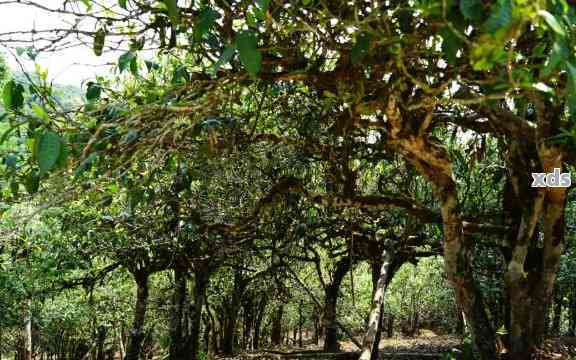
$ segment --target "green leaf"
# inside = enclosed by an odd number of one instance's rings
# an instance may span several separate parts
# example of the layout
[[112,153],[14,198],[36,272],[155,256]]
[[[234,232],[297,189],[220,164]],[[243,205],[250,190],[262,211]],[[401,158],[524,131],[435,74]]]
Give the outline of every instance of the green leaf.
[[92,8],[92,1],[90,0],[81,0],[83,4],[87,7],[87,10],[91,10]]
[[483,13],[483,8],[481,0],[460,0],[459,4],[460,10],[464,17],[471,20],[478,21],[482,19]]
[[119,58],[118,63],[118,67],[121,73],[129,67],[134,59],[136,58],[136,54],[130,51],[123,53]]
[[145,64],[149,72],[153,70],[156,70],[160,68],[160,65],[157,63],[149,60],[145,60]]
[[177,4],[177,0],[164,0],[164,5],[165,3],[168,13],[168,14],[173,24],[177,23],[179,20],[179,9]]
[[18,124],[13,125],[7,130],[4,132],[0,138],[0,145],[2,145],[10,136],[14,130],[15,130],[19,127],[25,123],[16,123]]
[[98,155],[97,153],[92,153],[86,157],[80,164],[75,171],[75,175],[76,177],[80,175],[89,168],[96,159],[97,159]]
[[542,73],[544,76],[548,76],[570,57],[571,55],[569,48],[565,44],[564,42],[560,42],[556,41],[553,45],[549,57],[548,61],[544,68]]
[[24,180],[24,185],[29,194],[34,194],[38,191],[40,183],[40,177],[37,171],[30,171],[26,176]]
[[17,196],[19,191],[19,184],[16,180],[12,180],[10,183],[10,189],[13,195],[13,196]]
[[573,94],[576,90],[576,65],[571,62],[567,62],[566,65],[566,69],[568,73],[569,81],[569,88]]
[[446,59],[449,64],[455,64],[457,60],[457,53],[461,46],[462,42],[454,32],[447,26],[440,29],[440,34],[443,38],[442,45],[442,50]]
[[213,65],[213,72],[216,73],[219,71],[220,67],[226,64],[231,60],[233,56],[235,51],[235,47],[231,46],[228,46],[222,53],[219,58],[217,62]]
[[185,66],[183,65],[178,65],[175,69],[173,74],[172,81],[173,84],[178,84],[185,83],[189,81],[190,81],[190,75]]
[[50,130],[45,130],[39,135],[35,149],[35,156],[38,162],[41,176],[51,170],[59,159],[60,158],[63,146],[62,140],[58,134]]
[[118,3],[121,8],[126,9],[127,9],[127,0],[119,0]]
[[3,100],[5,108],[11,110],[19,110],[23,106],[24,102],[24,93],[25,89],[21,84],[17,83],[12,79],[5,84],[3,94]]
[[49,121],[49,117],[46,111],[43,107],[36,103],[32,103],[32,111],[41,119],[45,121]]
[[358,37],[354,46],[352,47],[350,55],[352,65],[353,64],[359,64],[369,50],[370,42],[372,36],[368,33],[362,32]]
[[137,58],[135,55],[130,62],[130,71],[135,77],[136,75],[137,77],[139,68]]
[[239,52],[239,56],[240,60],[246,69],[252,76],[256,76],[260,70],[261,66],[262,57],[257,47],[257,39],[255,35],[252,31],[243,31],[238,34],[236,38],[236,46]]
[[140,50],[142,50],[145,44],[145,38],[143,37],[136,39],[131,39],[129,47],[130,51],[134,52]]
[[199,41],[206,33],[208,33],[216,21],[220,16],[218,12],[210,8],[206,8],[200,12],[199,17],[194,30],[194,37],[195,41]]
[[258,7],[259,7],[261,11],[266,12],[268,11],[269,5],[271,1],[272,0],[257,0],[256,3]]
[[266,16],[270,3],[271,0],[257,0],[256,3],[256,7],[252,8],[255,16],[258,20],[265,20]]
[[556,33],[561,36],[566,36],[566,34],[563,27],[562,26],[558,21],[554,15],[545,10],[541,10],[537,13],[541,16],[542,16],[550,28]]
[[512,0],[498,0],[496,4],[492,5],[492,10],[490,16],[484,25],[486,32],[493,33],[499,30],[508,26],[512,21],[512,6],[513,8]]
[[101,56],[103,51],[104,43],[105,43],[106,31],[102,28],[101,28],[95,32],[94,39],[93,50],[96,56]]
[[102,89],[98,83],[90,82],[88,82],[87,86],[86,95],[86,99],[89,101],[97,100],[100,98]]

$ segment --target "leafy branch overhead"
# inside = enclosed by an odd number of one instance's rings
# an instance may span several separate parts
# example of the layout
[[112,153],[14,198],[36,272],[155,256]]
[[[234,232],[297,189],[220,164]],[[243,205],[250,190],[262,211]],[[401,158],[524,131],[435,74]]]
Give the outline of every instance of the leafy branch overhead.
[[[417,337],[420,330],[452,335],[450,345],[426,355],[437,357],[456,346],[467,356],[493,360],[506,353],[512,360],[547,356],[576,325],[574,282],[576,209],[573,186],[534,187],[533,174],[549,179],[574,175],[576,163],[576,6],[570,1],[479,0],[439,1],[190,1],[18,1],[0,1],[0,7],[15,5],[67,20],[59,27],[0,32],[0,42],[14,53],[17,64],[36,63],[33,73],[0,69],[3,109],[0,113],[0,269],[0,316],[1,352],[16,352],[19,359],[60,354],[72,359],[141,358],[202,359],[255,351],[264,346],[274,351],[287,342],[306,356],[352,350],[361,360],[378,359],[382,335]],[[53,73],[40,65],[44,59],[76,45],[86,47],[93,58],[110,59],[110,69],[82,83],[73,102],[52,79]]]

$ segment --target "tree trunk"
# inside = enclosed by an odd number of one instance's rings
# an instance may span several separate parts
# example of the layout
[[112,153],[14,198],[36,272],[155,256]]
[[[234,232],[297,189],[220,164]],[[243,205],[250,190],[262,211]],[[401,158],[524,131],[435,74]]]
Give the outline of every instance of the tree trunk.
[[234,351],[235,336],[238,314],[241,307],[242,298],[247,285],[248,285],[248,280],[242,276],[241,270],[235,269],[234,274],[234,288],[231,297],[230,302],[224,306],[225,313],[224,332],[222,342],[222,352],[226,355],[232,355]]
[[[516,193],[518,202],[522,207],[521,216],[512,248],[505,277],[505,283],[510,304],[510,329],[508,339],[510,358],[516,360],[529,358],[540,345],[546,333],[546,323],[552,298],[556,276],[559,266],[560,257],[563,250],[565,226],[564,217],[566,198],[566,188],[556,188],[536,189],[530,188]],[[542,155],[544,172],[552,172],[554,167],[562,168],[562,158],[549,149],[545,150],[539,149],[544,154],[550,151],[555,156]],[[542,232],[537,230],[542,223]],[[518,182],[519,176],[513,177]],[[543,247],[538,244],[542,241]],[[543,233],[543,241],[540,237]]]
[[123,330],[122,323],[119,324],[119,329],[117,328],[115,328],[116,336],[118,342],[118,346],[120,354],[120,356],[123,360],[125,357],[125,347],[123,339]]
[[105,351],[104,349],[107,331],[106,327],[102,326],[101,325],[98,329],[97,334],[97,343],[96,350],[97,348],[96,356],[96,360],[105,360]]
[[244,323],[242,347],[246,350],[251,350],[252,344],[252,336],[254,321],[254,308],[253,299],[248,295],[244,302],[243,309],[244,309],[243,314]]
[[210,352],[210,344],[211,334],[213,330],[211,321],[210,320],[208,316],[209,315],[204,314],[203,317],[204,326],[203,339],[204,344],[203,351],[207,356]]
[[271,332],[271,341],[272,345],[281,345],[282,341],[282,321],[284,309],[284,305],[280,303],[277,307],[272,319]]
[[325,301],[323,317],[323,323],[325,339],[324,342],[324,352],[339,352],[337,316],[337,303],[341,282],[351,267],[351,263],[350,258],[346,257],[336,263],[336,268],[333,275],[332,282],[328,284],[325,289]]
[[560,334],[560,327],[561,323],[562,307],[563,303],[562,302],[562,298],[561,294],[557,294],[555,298],[554,306],[554,310],[551,330],[551,334],[557,336],[561,335]]
[[203,271],[196,271],[195,274],[194,302],[191,314],[192,317],[190,327],[190,332],[188,340],[190,352],[190,359],[194,360],[198,359],[200,350],[200,345],[199,347],[200,339],[202,312],[206,292],[209,282],[209,272],[205,270]]
[[569,312],[569,327],[567,335],[570,336],[576,336],[576,284],[573,284],[572,290],[571,292]]
[[217,354],[219,351],[219,341],[218,336],[220,332],[220,328],[219,327],[215,316],[214,315],[209,303],[207,301],[206,306],[206,312],[208,316],[211,326],[211,334],[210,341],[211,345],[208,352],[210,353]]
[[389,145],[399,150],[404,156],[405,160],[412,164],[420,174],[424,176],[433,185],[435,197],[440,201],[444,240],[443,244],[445,268],[448,279],[455,288],[457,302],[462,308],[471,325],[471,331],[475,346],[482,359],[491,360],[496,358],[495,333],[486,313],[481,293],[475,283],[470,260],[471,254],[470,242],[464,238],[464,226],[459,208],[457,184],[453,177],[452,164],[448,153],[445,148],[432,141],[419,129],[415,130],[401,112],[396,94],[388,97],[385,111],[389,137],[387,141]]
[[136,301],[134,313],[134,318],[130,335],[130,339],[124,360],[139,360],[142,344],[144,337],[144,329],[148,298],[149,294],[148,283],[149,274],[145,272],[137,272],[133,274],[136,282],[137,288]]
[[268,299],[265,295],[261,297],[258,306],[257,313],[255,317],[253,342],[252,346],[254,350],[259,348],[260,344],[260,340],[261,326],[263,320]]
[[178,267],[174,268],[174,292],[172,298],[172,308],[169,326],[170,345],[169,346],[169,360],[184,360],[187,352],[185,338],[185,331],[187,330],[183,325],[183,319],[186,317],[185,310],[187,299],[186,274],[184,270]]
[[390,314],[389,318],[388,316],[387,327],[387,338],[391,338],[393,337],[394,321],[394,315]]
[[298,345],[301,349],[303,346],[303,302],[301,301],[299,302],[298,313]]
[[236,304],[231,304],[230,308],[228,309],[224,323],[224,330],[222,342],[222,350],[223,354],[229,355],[233,354],[234,350],[234,344],[236,327],[237,319],[239,308]]
[[364,337],[362,345],[362,351],[359,360],[379,360],[379,347],[381,331],[384,302],[384,298],[388,282],[391,257],[390,251],[385,250],[382,255],[380,275],[377,282],[376,289],[373,295],[372,308],[369,319],[368,329]]
[[321,333],[321,329],[320,320],[318,316],[318,312],[316,311],[314,311],[313,315],[314,337],[314,343],[318,345],[320,341]]
[[32,350],[33,346],[32,339],[32,300],[27,298],[24,313],[23,342],[23,360],[32,360]]

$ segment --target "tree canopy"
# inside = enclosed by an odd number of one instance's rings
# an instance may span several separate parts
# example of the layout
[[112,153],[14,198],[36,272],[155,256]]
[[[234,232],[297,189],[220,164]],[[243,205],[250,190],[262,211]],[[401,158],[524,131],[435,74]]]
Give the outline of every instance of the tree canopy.
[[[85,83],[81,103],[52,83],[45,68],[17,76],[0,69],[4,110],[1,123],[2,189],[0,304],[3,308],[0,335],[7,329],[9,340],[0,353],[14,350],[25,360],[35,353],[104,360],[107,350],[127,360],[138,360],[149,354],[168,354],[170,359],[194,359],[275,345],[292,336],[294,343],[321,337],[324,353],[338,352],[342,335],[358,347],[360,359],[376,359],[382,331],[394,332],[394,317],[407,320],[396,328],[413,336],[424,323],[451,332],[466,331],[479,359],[528,359],[544,350],[547,335],[574,334],[576,325],[574,185],[564,183],[576,166],[576,6],[570,1],[479,0],[355,1],[293,0],[134,1],[61,1],[47,6],[41,1],[21,0],[16,3],[70,20],[70,27],[0,33],[0,44],[29,59],[73,46],[90,46],[96,58],[110,52],[118,54],[114,72]],[[548,186],[534,187],[535,174],[543,174]],[[0,0],[0,8],[16,2]]]

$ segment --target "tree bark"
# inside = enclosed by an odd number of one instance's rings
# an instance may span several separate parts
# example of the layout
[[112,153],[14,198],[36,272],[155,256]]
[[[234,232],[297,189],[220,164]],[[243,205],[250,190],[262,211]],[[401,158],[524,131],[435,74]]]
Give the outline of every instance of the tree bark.
[[340,286],[344,277],[351,267],[351,261],[349,257],[347,257],[340,260],[336,263],[336,268],[333,275],[332,280],[325,288],[325,301],[323,317],[324,337],[324,352],[338,352],[339,350],[338,338],[337,309],[337,303]]
[[299,315],[298,322],[298,345],[301,349],[303,346],[303,321],[304,323],[303,314],[303,302],[301,301],[299,302],[298,313],[298,317]]
[[188,340],[190,352],[190,359],[195,360],[199,358],[200,348],[200,337],[202,313],[206,291],[208,287],[210,274],[207,269],[195,271],[194,305],[193,305],[191,315],[192,317],[190,327],[190,332]]
[[264,316],[266,307],[268,300],[267,296],[263,295],[258,304],[257,313],[255,317],[254,328],[254,332],[253,343],[252,345],[253,349],[258,349],[260,346],[260,336],[262,323]]
[[[530,188],[528,183],[513,191],[518,203],[516,213],[520,214],[515,238],[511,239],[511,251],[504,280],[510,305],[510,327],[507,341],[511,360],[529,358],[540,345],[546,332],[546,325],[561,255],[564,247],[566,188]],[[562,168],[562,157],[557,150],[542,145],[539,150],[544,172],[551,173],[554,168]],[[516,169],[511,178],[514,183],[520,183],[530,173],[522,173],[520,169]]]
[[243,317],[244,323],[243,336],[242,347],[246,350],[251,350],[252,344],[252,337],[254,321],[254,306],[252,297],[247,295],[243,305]]
[[429,140],[424,129],[413,127],[408,118],[401,114],[397,95],[391,95],[388,99],[387,106],[385,110],[389,135],[388,144],[398,150],[404,156],[405,160],[412,164],[420,174],[427,178],[434,188],[434,194],[440,203],[444,237],[443,245],[445,268],[448,279],[455,288],[457,302],[462,308],[471,326],[471,331],[475,346],[482,359],[491,360],[496,358],[495,333],[486,313],[481,293],[475,283],[472,271],[470,258],[471,254],[470,244],[464,237],[463,226],[459,206],[457,185],[453,176],[452,165],[446,149]]
[[379,347],[383,313],[385,292],[388,284],[391,256],[390,251],[385,250],[382,255],[380,275],[377,282],[376,289],[373,296],[372,307],[369,318],[368,329],[363,340],[361,354],[359,360],[379,360]]
[[558,336],[560,335],[560,331],[561,319],[563,303],[561,294],[557,294],[555,298],[554,305],[554,310],[551,330],[551,334],[554,335]]
[[222,352],[227,355],[233,354],[234,350],[235,336],[238,314],[241,307],[241,303],[244,292],[248,284],[248,280],[242,276],[241,270],[235,269],[234,274],[234,287],[231,296],[230,302],[226,304],[224,308],[225,312],[224,332],[222,342]]
[[394,315],[390,314],[389,318],[388,316],[387,327],[387,338],[391,338],[393,337],[394,329]]
[[143,271],[133,273],[136,282],[137,288],[136,301],[134,313],[134,318],[130,334],[130,338],[125,357],[125,360],[139,360],[144,336],[144,329],[148,298],[149,294],[148,283],[149,274]]
[[172,307],[169,332],[170,337],[169,354],[169,360],[184,360],[187,352],[185,338],[185,332],[186,330],[183,325],[183,320],[185,316],[185,309],[187,302],[186,272],[181,268],[177,266],[174,270],[174,292],[172,298]]
[[117,328],[115,328],[116,336],[118,342],[118,346],[121,358],[124,359],[126,354],[125,345],[124,346],[123,335],[123,327],[121,322],[119,325],[119,329]]
[[567,335],[570,336],[576,336],[576,284],[574,284],[572,288],[570,300],[569,323],[569,327]]
[[276,309],[274,316],[273,314],[271,329],[271,341],[272,345],[281,345],[282,341],[282,321],[284,309],[284,304],[279,304]]
[[32,350],[33,346],[32,339],[32,308],[31,310],[32,304],[32,300],[27,298],[24,312],[24,316],[23,339],[23,360],[32,360]]
[[320,341],[321,335],[321,327],[319,318],[316,311],[315,311],[313,315],[314,335],[314,343],[318,345]]
[[107,329],[103,326],[99,326],[97,332],[97,343],[96,350],[97,348],[96,356],[96,360],[105,360],[105,352],[104,347],[107,333]]

